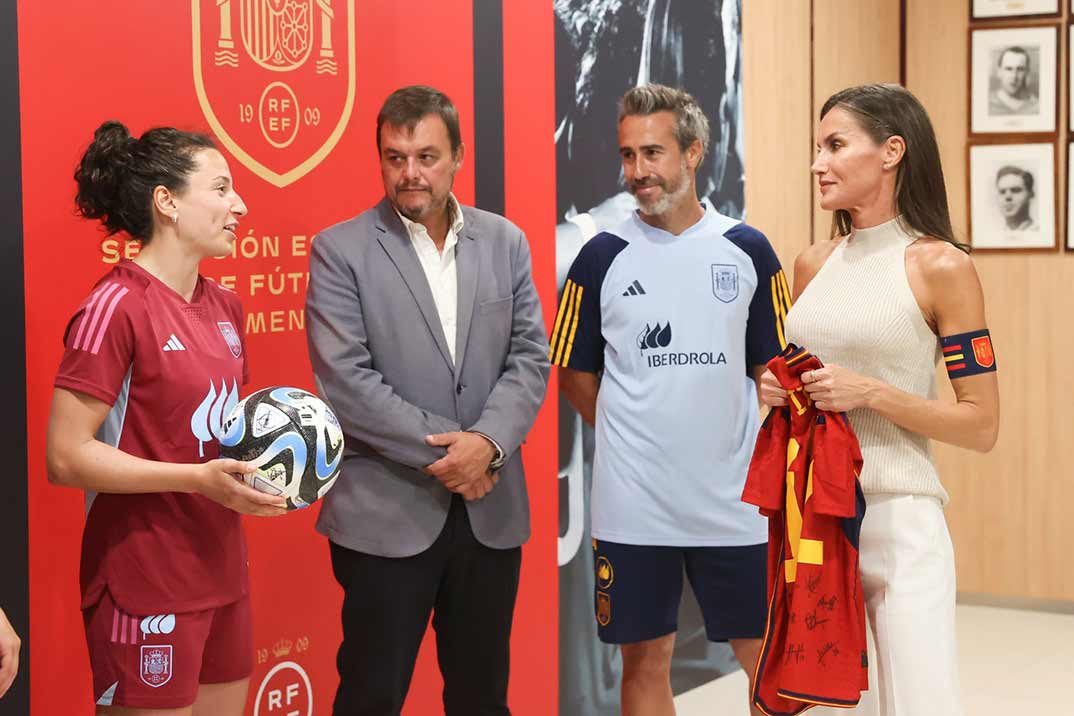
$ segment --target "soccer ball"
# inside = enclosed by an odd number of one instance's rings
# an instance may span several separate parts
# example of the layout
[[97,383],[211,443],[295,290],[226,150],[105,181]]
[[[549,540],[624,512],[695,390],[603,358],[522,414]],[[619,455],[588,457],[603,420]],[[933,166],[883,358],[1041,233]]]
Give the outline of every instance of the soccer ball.
[[305,508],[322,497],[333,485],[338,475],[343,455],[343,433],[336,417],[324,401],[309,392],[294,387],[276,387],[258,390],[240,401],[224,421],[220,441],[220,456],[252,463],[258,470],[243,477],[247,484],[263,492],[285,496],[287,510]]

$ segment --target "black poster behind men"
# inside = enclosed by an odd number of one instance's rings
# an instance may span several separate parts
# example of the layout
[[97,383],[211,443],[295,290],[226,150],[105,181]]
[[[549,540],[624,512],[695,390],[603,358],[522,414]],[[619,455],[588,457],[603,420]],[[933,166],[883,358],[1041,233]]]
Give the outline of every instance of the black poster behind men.
[[[697,99],[711,123],[711,145],[697,175],[698,194],[727,216],[742,217],[744,209],[740,0],[555,0],[556,27],[557,277],[560,289],[572,262],[586,240],[625,219],[637,204],[625,188],[619,161],[616,125],[619,98],[633,86],[653,82],[684,88]],[[560,399],[560,716],[612,716],[619,713],[620,659],[617,649],[598,642],[593,611],[594,579],[588,508],[594,434],[565,400]],[[684,590],[672,674],[673,691],[680,694],[738,667],[728,645],[707,642],[700,613],[688,584]]]

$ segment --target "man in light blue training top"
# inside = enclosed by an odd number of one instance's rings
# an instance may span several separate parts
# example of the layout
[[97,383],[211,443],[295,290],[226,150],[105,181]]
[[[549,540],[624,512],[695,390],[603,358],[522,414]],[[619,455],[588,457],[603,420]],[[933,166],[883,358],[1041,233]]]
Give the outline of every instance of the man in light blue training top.
[[694,179],[709,140],[709,122],[692,96],[682,90],[651,84],[632,89],[621,99],[619,143],[625,181],[639,209],[615,230],[599,234],[585,244],[570,269],[552,335],[550,354],[569,402],[597,429],[591,502],[596,571],[595,611],[601,640],[621,645],[623,660],[622,708],[624,716],[667,716],[674,713],[669,675],[684,569],[697,596],[711,641],[729,641],[751,679],[765,619],[767,521],[740,499],[760,421],[755,381],[784,344],[782,324],[791,301],[780,263],[765,236],[740,221],[722,215],[698,200]]

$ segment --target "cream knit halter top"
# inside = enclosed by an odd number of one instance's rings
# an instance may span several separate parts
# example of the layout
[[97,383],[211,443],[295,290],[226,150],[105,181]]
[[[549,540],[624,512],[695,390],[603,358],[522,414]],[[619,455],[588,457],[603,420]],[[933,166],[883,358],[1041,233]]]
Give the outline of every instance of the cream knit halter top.
[[[789,312],[786,321],[786,339],[809,350],[825,364],[832,363],[882,381],[908,393],[930,399],[936,398],[935,371],[940,355],[939,341],[926,323],[910,287],[905,270],[905,249],[916,239],[893,220],[878,226],[854,231],[835,248]],[[948,498],[935,469],[928,439],[899,427],[872,410],[864,408],[849,411],[848,417],[860,443],[864,462],[860,480],[864,492],[925,495],[934,496],[946,504]]]

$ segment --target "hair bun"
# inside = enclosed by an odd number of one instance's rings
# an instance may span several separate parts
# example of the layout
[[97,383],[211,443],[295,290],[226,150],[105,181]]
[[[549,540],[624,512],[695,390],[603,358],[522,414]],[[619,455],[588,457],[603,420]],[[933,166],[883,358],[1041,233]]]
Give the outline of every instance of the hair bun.
[[111,162],[118,166],[129,167],[132,161],[132,152],[138,141],[121,122],[110,120],[105,122],[95,131],[94,140],[88,151],[96,151],[100,158]]
[[93,141],[87,149],[74,173],[74,177],[78,187],[76,202],[78,212],[86,218],[100,219],[111,233],[128,228],[122,213],[123,197],[126,180],[134,161],[133,153],[138,141],[121,122],[110,120],[100,125],[95,132]]
[[216,148],[210,137],[169,127],[158,127],[148,130],[137,139],[119,121],[107,121],[99,126],[73,175],[78,187],[75,199],[77,212],[86,218],[99,220],[109,234],[125,232],[135,239],[150,240],[155,226],[154,191],[162,186],[175,194],[186,190],[188,178],[197,167],[196,155],[198,151]]

